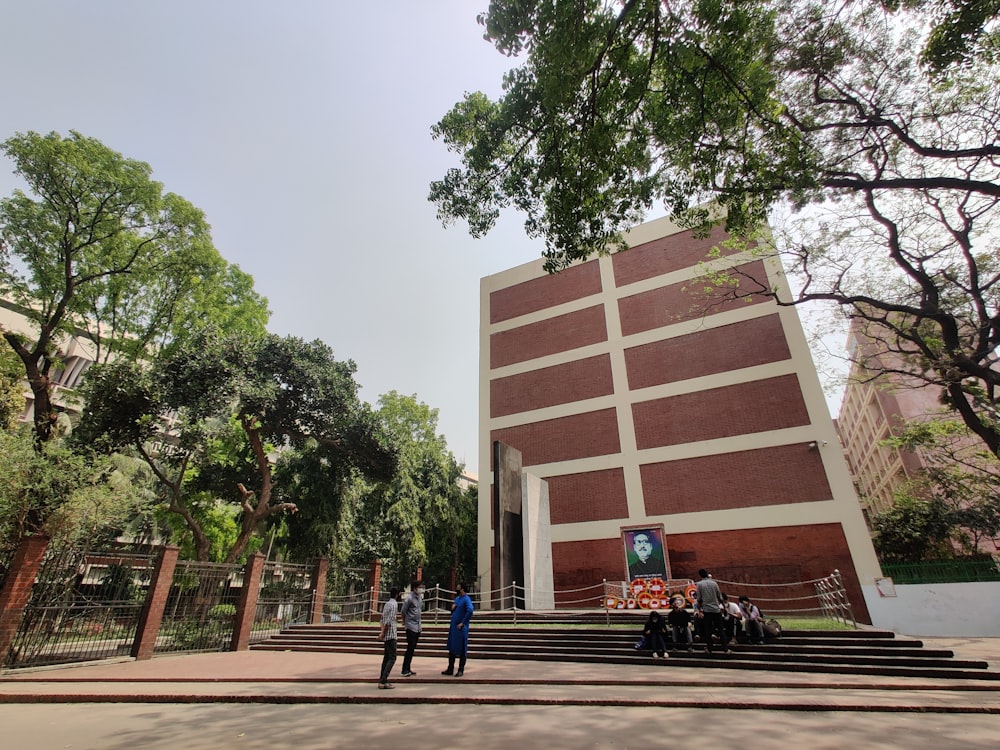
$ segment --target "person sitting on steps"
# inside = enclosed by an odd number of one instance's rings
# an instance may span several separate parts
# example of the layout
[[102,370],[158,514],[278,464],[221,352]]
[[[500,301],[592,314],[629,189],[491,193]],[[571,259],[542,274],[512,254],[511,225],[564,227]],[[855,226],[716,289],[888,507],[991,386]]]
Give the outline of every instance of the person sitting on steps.
[[658,611],[652,610],[644,626],[643,635],[646,647],[651,651],[653,659],[660,658],[667,658],[665,641],[666,639],[666,624],[663,618]]
[[686,607],[685,598],[676,595],[671,602],[671,608],[666,616],[671,629],[673,648],[680,649],[683,643],[689,653],[692,649],[693,638],[690,627],[691,616]]

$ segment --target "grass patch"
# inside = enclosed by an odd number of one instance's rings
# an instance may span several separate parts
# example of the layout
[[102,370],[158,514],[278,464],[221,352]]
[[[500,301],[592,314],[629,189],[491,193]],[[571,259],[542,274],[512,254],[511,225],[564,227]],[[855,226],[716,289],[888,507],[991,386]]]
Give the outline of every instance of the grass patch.
[[853,630],[856,628],[851,624],[836,620],[824,618],[787,618],[783,617],[778,621],[781,623],[783,630],[802,630],[806,631],[841,630]]

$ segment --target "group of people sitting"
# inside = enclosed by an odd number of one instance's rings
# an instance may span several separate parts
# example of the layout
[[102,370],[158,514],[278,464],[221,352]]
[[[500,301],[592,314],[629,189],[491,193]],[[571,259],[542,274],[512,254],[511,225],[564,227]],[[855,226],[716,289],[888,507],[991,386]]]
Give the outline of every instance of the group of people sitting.
[[683,649],[691,652],[695,640],[704,643],[709,654],[713,653],[714,647],[721,646],[727,653],[731,653],[730,646],[740,641],[756,644],[764,642],[764,622],[759,608],[751,602],[748,596],[740,596],[738,604],[729,600],[727,595],[720,592],[717,599],[718,609],[712,612],[706,611],[705,603],[696,597],[693,608],[689,610],[685,598],[678,594],[671,599],[671,605],[665,617],[657,610],[652,610],[644,626],[642,638],[634,647],[638,650],[646,649],[652,652],[653,658],[666,658],[666,650]]

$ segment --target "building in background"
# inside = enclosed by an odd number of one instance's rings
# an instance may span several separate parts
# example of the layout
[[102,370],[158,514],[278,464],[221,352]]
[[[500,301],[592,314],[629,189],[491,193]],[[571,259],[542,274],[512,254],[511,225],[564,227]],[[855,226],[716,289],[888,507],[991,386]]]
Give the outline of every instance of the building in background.
[[[859,620],[868,617],[862,592],[875,597],[874,581],[881,573],[795,309],[761,297],[746,301],[707,301],[692,293],[709,250],[726,238],[721,229],[701,240],[663,219],[636,227],[627,235],[628,251],[573,265],[555,276],[544,273],[542,259],[487,277],[481,281],[480,405],[480,466],[492,471],[492,442],[501,441],[522,452],[524,469],[548,481],[554,584],[557,590],[626,578],[624,529],[662,524],[671,575],[694,578],[702,566],[726,581],[772,583],[810,580],[841,570]],[[491,581],[492,474],[487,472],[479,488],[479,568],[484,584]],[[712,263],[734,266],[769,287],[786,289],[777,261],[732,255]]]
[[[911,421],[938,418],[942,412],[940,388],[928,385],[899,373],[904,367],[898,355],[876,350],[874,341],[865,334],[859,322],[855,320],[849,333],[848,350],[852,364],[836,425],[854,483],[865,513],[870,517],[891,507],[895,491],[906,481],[915,477],[925,468],[925,457],[921,451],[908,451],[881,444]],[[888,371],[876,378],[876,368]]]
[[478,487],[478,474],[465,469],[464,468],[458,479],[458,485],[463,492],[470,489]]
[[[53,404],[59,412],[67,417],[79,414],[80,407],[74,392],[81,382],[83,375],[95,361],[95,350],[91,341],[83,336],[63,336],[55,341],[57,361],[53,365],[50,375],[53,383],[52,396]],[[0,298],[0,331],[7,331],[24,334],[30,338],[38,335],[36,328],[27,317],[21,307]],[[31,422],[34,416],[34,397],[25,380],[25,408],[20,417],[20,421]]]
[[[862,322],[856,320],[852,324],[848,340],[849,357],[852,363],[836,426],[857,493],[867,520],[891,508],[898,490],[936,463],[951,462],[959,455],[969,471],[977,466],[995,474],[995,463],[988,457],[977,456],[984,450],[979,439],[972,435],[952,437],[949,449],[952,453],[936,453],[933,447],[906,450],[883,444],[887,439],[902,432],[908,424],[941,419],[958,420],[958,415],[942,406],[942,388],[905,374],[907,366],[900,355],[890,351],[865,334]],[[1000,537],[986,537],[979,542],[980,552],[995,554],[1000,550]]]

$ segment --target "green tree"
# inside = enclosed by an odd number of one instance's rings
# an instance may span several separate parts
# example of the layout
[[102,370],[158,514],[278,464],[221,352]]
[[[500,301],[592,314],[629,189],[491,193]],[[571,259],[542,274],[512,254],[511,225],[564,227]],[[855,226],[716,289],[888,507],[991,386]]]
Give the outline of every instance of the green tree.
[[969,555],[980,554],[980,541],[1000,535],[1000,464],[994,456],[980,449],[963,423],[943,415],[939,418],[911,422],[884,443],[895,448],[920,453],[925,467],[921,475],[903,486],[898,496],[914,501],[931,498],[946,510],[951,526],[947,536]]
[[929,13],[932,19],[932,24],[920,58],[934,71],[941,71],[953,65],[969,65],[978,59],[996,60],[998,51],[997,18],[1000,13],[1000,2],[996,0],[880,0],[885,8],[897,11],[901,6]]
[[452,571],[457,581],[472,581],[478,578],[478,515],[478,489],[473,486],[456,493],[455,502],[448,504],[446,511],[434,519],[426,533],[427,561],[424,567],[424,580],[450,585]]
[[30,434],[26,430],[0,431],[0,455],[4,455],[4,471],[0,473],[0,553],[10,552],[23,537],[44,533],[58,543],[97,539],[104,535],[114,536],[134,515],[141,512],[148,498],[137,478],[135,466],[106,457],[93,460],[74,453],[60,440],[51,440],[38,451]]
[[972,2],[890,2],[892,13],[873,0],[627,0],[621,3],[494,0],[481,18],[486,37],[504,54],[525,56],[504,78],[504,94],[495,102],[479,92],[469,93],[432,130],[463,162],[430,187],[443,223],[465,220],[476,237],[488,231],[506,206],[525,212],[528,234],[544,238],[546,265],[552,272],[578,259],[623,247],[621,233],[659,202],[682,224],[701,234],[720,221],[738,241],[729,251],[774,253],[763,227],[771,210],[810,208],[792,241],[777,246],[802,289],[792,300],[769,288],[747,288],[745,294],[770,295],[781,305],[824,300],[871,324],[888,350],[900,353],[908,371],[944,388],[950,405],[994,455],[1000,456],[1000,373],[994,353],[1000,341],[1000,265],[996,250],[1000,105],[997,69],[985,53],[975,67],[952,65],[935,71],[921,64],[931,28],[945,30],[967,23],[992,39],[994,12],[983,5],[964,21],[944,15],[928,26],[919,12],[928,4],[961,14]]
[[351,564],[364,565],[374,558],[381,558],[385,572],[399,583],[406,583],[417,568],[427,565],[430,560],[429,540],[435,536],[443,537],[437,544],[449,556],[446,564],[439,557],[434,564],[445,568],[454,557],[448,545],[447,529],[461,529],[462,494],[458,482],[462,468],[448,449],[444,436],[438,433],[438,411],[419,401],[415,395],[407,396],[391,391],[378,399],[378,412],[399,452],[399,470],[389,482],[365,483],[358,488],[356,501],[346,519],[350,525],[346,531],[352,556]]
[[949,540],[954,526],[954,521],[950,510],[942,500],[933,496],[915,497],[911,494],[917,488],[911,485],[899,496],[892,507],[872,518],[872,540],[880,559],[886,562],[918,562],[927,560],[946,559],[955,556]]
[[[152,179],[148,164],[123,157],[99,142],[73,131],[67,139],[54,132],[44,136],[30,131],[7,139],[0,148],[13,162],[15,173],[24,180],[31,194],[18,190],[0,203],[0,295],[18,305],[34,328],[30,333],[6,330],[2,334],[21,361],[34,401],[34,427],[38,442],[49,440],[57,413],[51,398],[54,369],[58,368],[61,346],[67,336],[86,336],[98,362],[117,354],[132,358],[149,356],[150,348],[192,328],[217,303],[219,286],[237,289],[244,283],[215,250],[202,212]],[[266,315],[266,301],[245,290],[244,300],[258,317]]]
[[288,559],[305,562],[325,555],[340,563],[346,564],[351,553],[342,546],[342,534],[339,530],[343,521],[345,506],[349,507],[364,476],[353,464],[324,449],[319,443],[311,442],[296,450],[283,452],[279,458],[275,471],[278,496],[284,501],[296,503],[298,510],[294,515],[287,515],[271,521],[272,528],[280,523],[282,533],[281,538]]
[[23,367],[18,357],[5,341],[0,341],[0,429],[5,430],[13,429],[25,406],[25,399],[23,393]]
[[[311,448],[374,479],[388,480],[396,470],[396,454],[377,415],[358,398],[354,362],[336,360],[331,349],[321,342],[269,335],[262,338],[204,330],[158,359],[153,368],[122,362],[96,367],[87,384],[87,406],[73,437],[81,443],[107,450],[132,449],[147,463],[163,485],[167,510],[181,517],[191,534],[198,560],[209,560],[212,546],[191,503],[211,491],[215,498],[235,503],[240,510],[238,532],[223,561],[232,562],[240,558],[264,522],[275,513],[298,511],[298,504],[275,494],[272,454]],[[166,429],[161,420],[170,415],[173,421]]]

